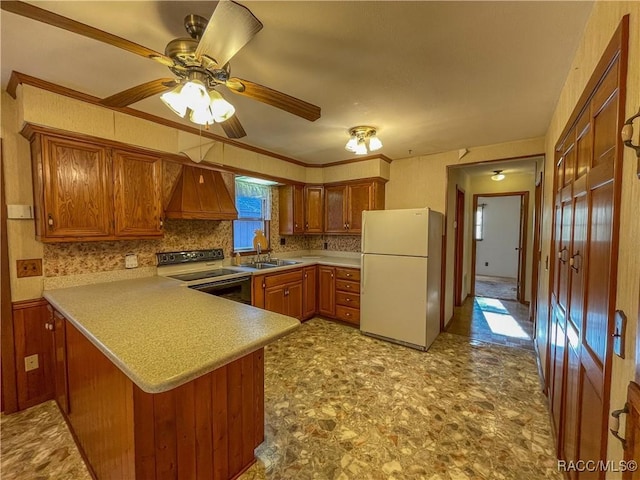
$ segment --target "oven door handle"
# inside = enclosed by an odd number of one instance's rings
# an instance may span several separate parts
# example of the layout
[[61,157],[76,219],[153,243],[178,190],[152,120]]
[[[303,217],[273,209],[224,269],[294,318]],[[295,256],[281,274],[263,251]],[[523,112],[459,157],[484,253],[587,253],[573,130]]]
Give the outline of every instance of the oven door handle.
[[221,280],[190,286],[190,288],[198,290],[211,287],[230,285],[244,282],[250,280],[251,276],[236,277],[229,279]]

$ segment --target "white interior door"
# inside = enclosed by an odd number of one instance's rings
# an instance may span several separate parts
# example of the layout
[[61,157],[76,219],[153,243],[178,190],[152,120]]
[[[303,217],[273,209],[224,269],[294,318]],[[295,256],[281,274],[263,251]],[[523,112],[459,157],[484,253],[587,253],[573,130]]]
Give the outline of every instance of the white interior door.
[[361,314],[360,325],[361,331],[420,346],[426,346],[427,332],[427,275],[428,259],[423,257],[411,257],[365,254],[362,261],[361,286]]

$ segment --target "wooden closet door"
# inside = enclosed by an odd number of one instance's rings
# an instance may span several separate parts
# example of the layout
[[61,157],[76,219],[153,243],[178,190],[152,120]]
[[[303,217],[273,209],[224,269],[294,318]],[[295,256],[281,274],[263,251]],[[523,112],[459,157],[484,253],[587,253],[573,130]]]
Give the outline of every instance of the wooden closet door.
[[[581,97],[583,104],[578,104],[556,148],[558,157],[555,174],[555,209],[553,245],[556,255],[552,277],[552,317],[550,337],[551,387],[551,408],[558,438],[558,457],[565,460],[597,461],[606,459],[612,356],[612,335],[615,304],[620,207],[622,147],[619,132],[624,118],[622,108],[624,101],[621,86],[626,83],[626,45],[628,37],[628,16],[624,18]],[[571,479],[605,479],[605,470],[592,472],[570,472]]]

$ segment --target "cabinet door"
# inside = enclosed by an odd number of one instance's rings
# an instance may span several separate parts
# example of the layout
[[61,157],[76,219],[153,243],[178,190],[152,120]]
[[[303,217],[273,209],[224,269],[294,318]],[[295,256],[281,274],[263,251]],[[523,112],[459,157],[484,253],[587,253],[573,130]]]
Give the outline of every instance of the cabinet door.
[[265,290],[265,300],[264,307],[266,310],[282,314],[287,315],[287,304],[286,306],[284,291],[285,293],[285,285],[276,285],[278,286],[268,287]]
[[350,233],[362,233],[362,212],[365,210],[370,210],[372,207],[372,194],[373,186],[371,182],[366,184],[359,184],[349,185],[348,190],[348,197],[347,210],[348,214],[347,221],[347,228]]
[[286,285],[284,293],[286,298],[286,314],[297,319],[302,319],[303,303],[303,283],[300,281]]
[[161,158],[123,151],[114,151],[114,192],[115,236],[138,237],[159,237],[163,236],[162,225],[162,171]]
[[58,239],[62,237],[106,237],[112,233],[112,188],[111,159],[109,153],[105,148],[89,143],[53,137],[43,137],[42,153],[44,196],[44,210],[40,215],[42,219],[41,238],[46,239]]
[[318,271],[319,289],[318,310],[320,314],[332,317],[335,315],[335,267],[319,266]]
[[252,279],[252,306],[260,308],[265,309],[265,275],[255,275]]
[[287,185],[279,187],[279,234],[284,235],[300,234],[304,233],[304,224],[305,226],[304,216],[305,212],[304,207],[304,187],[300,185]]
[[311,267],[305,267],[303,270],[303,307],[302,318],[307,319],[315,315],[317,307],[317,288],[318,284],[317,279],[317,269],[316,265]]
[[323,210],[324,188],[321,186],[305,186],[304,192],[305,202],[305,233],[323,233]]
[[325,232],[330,233],[346,233],[346,203],[347,187],[343,185],[324,187],[325,197],[324,220],[325,228]]
[[69,413],[67,374],[66,339],[66,319],[59,313],[54,310],[52,323],[53,331],[53,346],[55,389],[55,398],[59,406],[64,413]]

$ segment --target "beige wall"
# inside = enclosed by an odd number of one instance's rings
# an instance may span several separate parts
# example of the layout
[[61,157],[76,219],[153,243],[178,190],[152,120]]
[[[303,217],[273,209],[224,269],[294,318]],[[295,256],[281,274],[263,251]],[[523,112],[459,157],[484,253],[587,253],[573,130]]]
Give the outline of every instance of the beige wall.
[[[448,170],[454,173],[456,166],[502,159],[512,159],[537,155],[544,152],[544,137],[513,142],[469,148],[469,152],[460,160],[458,150],[431,155],[407,158],[393,161],[390,166],[390,179],[386,186],[386,200],[385,205],[387,209],[428,207],[446,214],[447,230],[447,248],[445,290],[445,323],[449,321],[453,314],[453,258],[454,247],[453,222],[455,203],[455,183],[467,184],[464,177],[448,177]],[[470,234],[467,230],[465,249],[465,272],[467,276],[466,292],[470,287]],[[468,183],[468,190],[465,199],[468,205],[466,210],[470,212],[471,184]]]
[[[174,154],[185,153],[193,159],[223,166],[234,167],[260,174],[303,182],[321,183],[371,177],[389,178],[389,163],[376,159],[325,168],[310,168],[220,142],[205,140],[201,149],[199,136],[59,95],[27,85],[18,87],[18,99],[14,100],[6,92],[2,92],[2,131],[7,204],[33,204],[29,142],[18,133],[26,122],[117,141]],[[220,245],[228,251],[231,230],[228,222],[180,222],[168,226],[166,238],[162,240],[106,242],[44,245],[35,240],[34,222],[30,220],[8,220],[7,228],[12,296],[13,302],[41,297],[45,277],[37,277],[18,279],[15,270],[16,260],[28,258],[45,258],[44,267],[46,277],[79,273],[80,268],[92,273],[123,269],[120,260],[127,251],[137,251],[141,267],[154,265],[154,252],[184,244],[199,249],[203,243]],[[313,246],[321,250],[323,241],[327,242],[328,250],[351,251],[359,248],[359,238],[327,236],[317,239],[290,237],[284,247],[279,245],[277,217],[272,225],[274,252],[287,251]],[[109,262],[101,262],[101,258],[108,258]]]
[[[546,137],[546,152],[542,259],[549,255],[550,250],[553,197],[552,193],[554,146],[597,63],[624,15],[630,13],[629,57],[627,80],[626,118],[636,112],[640,104],[640,2],[603,2],[596,2],[588,22],[580,45],[577,51],[551,121]],[[638,301],[640,286],[640,257],[637,252],[640,236],[640,218],[637,213],[640,202],[640,181],[636,176],[637,161],[633,150],[625,148],[623,166],[621,217],[622,232],[620,236],[616,308],[625,312],[628,319],[627,332],[626,359],[621,359],[614,355],[613,360],[611,410],[621,408],[625,404],[627,384],[634,378],[635,363],[640,360],[635,355],[635,342],[638,325]],[[621,443],[609,436],[608,458],[615,461],[622,459]],[[542,299],[547,297],[549,289],[548,278],[542,277],[540,293]],[[620,478],[620,474],[609,472],[607,478]],[[547,319],[540,316],[540,322]],[[541,310],[540,315],[547,314]]]

